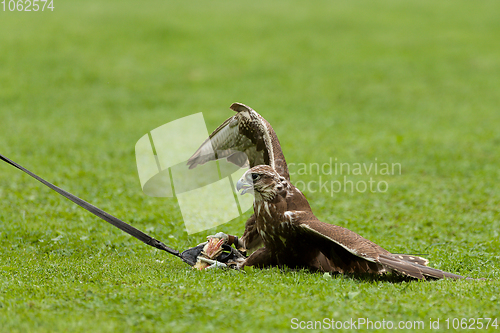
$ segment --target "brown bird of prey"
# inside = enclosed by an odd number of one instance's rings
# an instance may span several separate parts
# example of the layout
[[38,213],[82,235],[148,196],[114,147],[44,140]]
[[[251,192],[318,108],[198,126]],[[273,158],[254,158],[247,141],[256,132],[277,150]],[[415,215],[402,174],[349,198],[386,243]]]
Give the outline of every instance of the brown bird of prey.
[[[229,107],[237,113],[229,118],[213,132],[188,161],[188,166],[192,168],[212,160],[224,158],[233,163],[242,166],[246,161],[241,161],[241,155],[234,152],[243,152],[247,157],[250,168],[237,183],[237,189],[243,193],[254,192],[254,214],[246,221],[244,235],[236,245],[251,251],[258,249],[237,266],[240,266],[306,268],[317,271],[344,273],[369,273],[382,274],[390,272],[418,279],[433,278],[463,278],[462,276],[427,267],[428,260],[414,255],[393,254],[374,243],[345,228],[321,222],[314,215],[307,200],[301,191],[291,184],[287,165],[276,134],[270,124],[258,113],[244,104],[234,103]],[[229,235],[229,243],[237,238]]]

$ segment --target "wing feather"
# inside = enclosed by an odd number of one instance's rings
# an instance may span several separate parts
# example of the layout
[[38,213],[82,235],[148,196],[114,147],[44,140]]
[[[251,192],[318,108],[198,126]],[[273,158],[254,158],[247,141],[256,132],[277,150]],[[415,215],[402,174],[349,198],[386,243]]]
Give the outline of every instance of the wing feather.
[[258,165],[268,165],[272,167],[282,176],[289,180],[288,169],[278,140],[276,134],[270,124],[261,116],[251,108],[241,103],[233,103],[230,108],[237,113],[222,123],[197,150],[187,162],[190,170],[198,165],[217,159],[228,158],[228,161],[241,167],[243,164],[240,157],[234,152],[243,152],[248,159],[250,167]]
[[309,238],[310,244],[317,246],[324,255],[330,260],[331,266],[336,268],[336,270],[342,273],[383,273],[387,270],[377,262],[375,254],[378,247],[377,245],[363,238],[357,234],[347,229],[337,226],[328,224],[312,219],[301,220],[299,225]]
[[[302,214],[308,217],[300,219],[300,226],[310,234],[316,236],[316,242],[324,255],[332,261],[333,265],[339,267],[346,273],[364,273],[375,272],[380,273],[394,271],[399,274],[418,279],[424,279],[427,277],[440,279],[444,278],[461,279],[465,277],[459,275],[425,266],[428,262],[426,259],[410,255],[403,255],[393,254],[374,243],[351,231],[345,228],[325,223],[311,217],[312,213],[305,212]],[[325,243],[325,239],[331,243]],[[371,263],[376,263],[375,267]]]

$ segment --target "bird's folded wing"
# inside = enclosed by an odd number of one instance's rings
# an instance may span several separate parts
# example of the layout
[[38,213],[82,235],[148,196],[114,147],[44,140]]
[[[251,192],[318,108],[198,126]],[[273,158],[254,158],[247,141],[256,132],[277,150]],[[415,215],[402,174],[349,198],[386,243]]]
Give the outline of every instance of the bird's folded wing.
[[[394,271],[403,275],[419,279],[423,279],[427,277],[436,278],[446,278],[459,279],[464,277],[459,275],[428,267],[422,264],[427,264],[427,260],[416,256],[393,254],[374,243],[351,231],[345,228],[321,222],[315,218],[303,218],[299,225],[307,232],[310,237],[315,237],[322,253],[344,272],[349,272],[353,273]],[[331,243],[325,243],[325,239]]]
[[[376,244],[366,239],[354,232],[342,227],[322,222],[318,220],[310,212],[302,212],[302,214],[296,214],[299,218],[300,227],[311,237],[317,240],[322,248],[322,252],[327,256],[334,252],[341,256],[345,256],[351,260],[353,256],[372,262],[378,262],[379,254],[389,254],[391,253]],[[330,245],[331,251],[324,247]]]

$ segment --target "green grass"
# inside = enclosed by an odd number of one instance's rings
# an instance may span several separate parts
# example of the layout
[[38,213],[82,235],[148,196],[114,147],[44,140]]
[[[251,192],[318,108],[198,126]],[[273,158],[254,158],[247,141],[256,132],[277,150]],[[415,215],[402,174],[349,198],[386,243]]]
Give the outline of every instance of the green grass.
[[[229,105],[236,101],[250,105],[270,121],[279,136],[288,163],[327,163],[330,157],[344,163],[401,163],[402,175],[376,175],[373,179],[390,184],[386,193],[306,193],[317,216],[323,221],[347,227],[393,252],[426,254],[434,267],[487,281],[394,282],[390,279],[361,279],[291,271],[267,270],[195,272],[175,258],[148,247],[83,210],[6,164],[0,165],[0,332],[128,332],[289,331],[292,318],[303,320],[366,318],[371,320],[424,321],[440,318],[442,332],[446,318],[500,317],[500,210],[500,111],[500,3],[496,1],[364,1],[264,2],[240,3],[235,1],[174,3],[162,1],[55,1],[55,12],[0,12],[0,152],[49,180],[180,250],[197,244],[213,231],[187,236],[176,200],[146,197],[141,191],[135,164],[134,147],[139,138],[152,129],[183,116],[203,111],[209,132],[230,115]],[[244,216],[216,229],[241,235]],[[294,175],[292,181],[318,181],[319,174]],[[369,181],[369,175],[349,176],[350,181]],[[325,181],[342,180],[342,175],[322,176]]]

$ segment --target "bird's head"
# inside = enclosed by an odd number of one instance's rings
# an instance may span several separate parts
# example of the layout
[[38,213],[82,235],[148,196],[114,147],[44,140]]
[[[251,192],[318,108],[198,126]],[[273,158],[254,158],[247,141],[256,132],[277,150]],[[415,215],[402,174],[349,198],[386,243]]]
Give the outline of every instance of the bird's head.
[[266,201],[269,201],[274,199],[278,193],[282,192],[287,186],[285,178],[281,176],[271,167],[267,165],[258,165],[248,170],[238,181],[236,186],[238,191],[242,195],[248,192],[253,192],[256,200],[262,199]]

